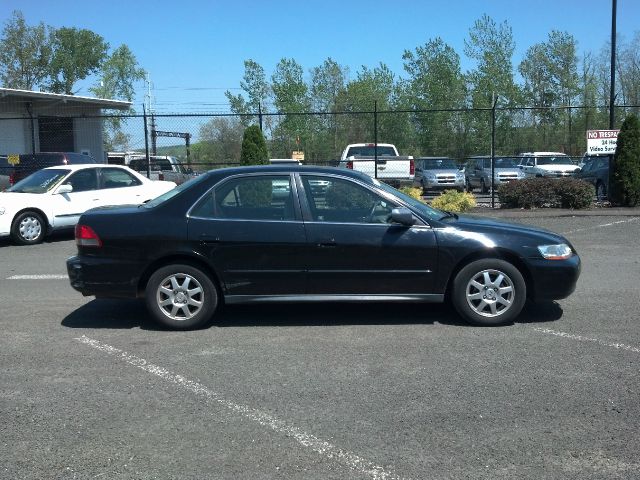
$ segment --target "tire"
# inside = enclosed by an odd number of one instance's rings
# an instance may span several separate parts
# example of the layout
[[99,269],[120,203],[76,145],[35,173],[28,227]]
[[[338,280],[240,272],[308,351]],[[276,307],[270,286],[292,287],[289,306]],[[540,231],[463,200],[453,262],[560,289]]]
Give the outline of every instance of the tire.
[[484,178],[481,178],[480,183],[480,190],[481,194],[485,194],[488,193],[488,189],[486,186]]
[[467,192],[471,193],[473,192],[473,188],[468,178],[465,181],[465,188]]
[[606,199],[607,195],[606,188],[605,184],[603,182],[599,181],[596,186],[596,197],[598,201],[602,201]]
[[47,227],[42,215],[33,211],[25,211],[16,216],[13,222],[11,230],[11,236],[14,242],[20,245],[31,245],[41,243],[46,235]]
[[200,327],[210,320],[218,306],[218,291],[209,276],[198,268],[184,264],[175,264],[162,267],[152,274],[147,283],[145,291],[145,299],[147,307],[156,322],[173,329],[182,330]]
[[507,261],[496,259],[482,259],[470,263],[460,270],[454,280],[451,298],[454,308],[469,323],[484,326],[495,326],[511,323],[519,315],[526,301],[526,284],[522,275],[516,267]]

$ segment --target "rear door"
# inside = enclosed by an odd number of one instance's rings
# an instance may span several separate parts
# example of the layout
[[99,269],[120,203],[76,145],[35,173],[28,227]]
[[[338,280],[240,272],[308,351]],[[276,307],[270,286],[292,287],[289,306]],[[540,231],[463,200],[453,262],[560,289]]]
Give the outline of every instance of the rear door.
[[298,295],[306,292],[306,268],[302,261],[301,251],[306,248],[306,237],[293,182],[289,174],[257,174],[229,178],[204,197],[190,212],[189,225],[189,239],[200,247],[220,276],[227,296]]
[[134,204],[139,204],[151,199],[154,195],[146,192],[140,180],[123,168],[112,168],[101,168],[99,172],[99,198],[100,206]]
[[353,180],[326,175],[299,174],[299,189],[305,193],[301,198],[304,210],[305,226],[308,240],[303,262],[308,270],[308,295],[373,295],[416,294],[432,293],[437,259],[436,239],[433,231],[428,225],[417,225],[410,227],[388,223],[391,210],[398,205],[385,196]]

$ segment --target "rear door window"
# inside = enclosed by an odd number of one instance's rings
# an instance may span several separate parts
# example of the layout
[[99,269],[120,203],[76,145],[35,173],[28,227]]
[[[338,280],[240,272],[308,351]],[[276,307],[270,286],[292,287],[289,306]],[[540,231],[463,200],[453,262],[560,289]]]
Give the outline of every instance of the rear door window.
[[129,187],[134,186],[141,185],[141,181],[125,170],[116,168],[102,168],[100,174],[100,188],[104,189]]

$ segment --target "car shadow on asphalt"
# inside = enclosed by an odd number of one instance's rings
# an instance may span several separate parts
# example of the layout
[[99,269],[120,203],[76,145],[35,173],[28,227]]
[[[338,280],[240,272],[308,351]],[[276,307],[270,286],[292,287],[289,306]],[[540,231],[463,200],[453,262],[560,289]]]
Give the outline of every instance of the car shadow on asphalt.
[[[47,244],[54,243],[64,242],[74,240],[74,234],[73,230],[66,229],[68,230],[56,231],[54,232],[44,238],[43,243]],[[14,247],[21,247],[28,248],[32,245],[18,245],[14,243],[9,237],[2,237],[0,240],[0,248],[13,246]]]
[[[241,305],[225,306],[202,328],[219,327],[327,326],[336,325],[395,325],[418,324],[440,324],[461,327],[479,328],[463,321],[448,304],[417,304],[369,303],[363,304],[319,303],[317,304],[293,304]],[[95,299],[72,312],[63,319],[61,325],[70,328],[101,329],[121,329],[168,330],[153,321],[146,309],[144,302],[140,300],[127,300]],[[560,305],[554,301],[540,304],[527,303],[515,323],[541,323],[555,321],[562,317],[563,311]]]

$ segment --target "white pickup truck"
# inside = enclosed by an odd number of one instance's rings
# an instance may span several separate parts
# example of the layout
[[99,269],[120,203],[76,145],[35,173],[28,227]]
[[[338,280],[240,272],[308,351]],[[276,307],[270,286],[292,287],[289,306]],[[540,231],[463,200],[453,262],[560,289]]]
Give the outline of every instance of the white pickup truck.
[[[150,156],[150,180],[162,180],[175,182],[178,186],[196,176],[190,168],[185,167],[176,157],[168,156]],[[135,170],[147,177],[147,161],[145,156],[138,156],[131,158],[127,164],[131,169]]]
[[375,160],[375,151],[376,145],[372,143],[359,143],[347,145],[341,156],[339,167],[351,169],[365,173],[370,176],[391,184],[399,185],[402,184],[411,184],[414,178],[415,170],[414,160],[412,156],[400,156],[397,149],[393,144],[377,143],[377,166]]

